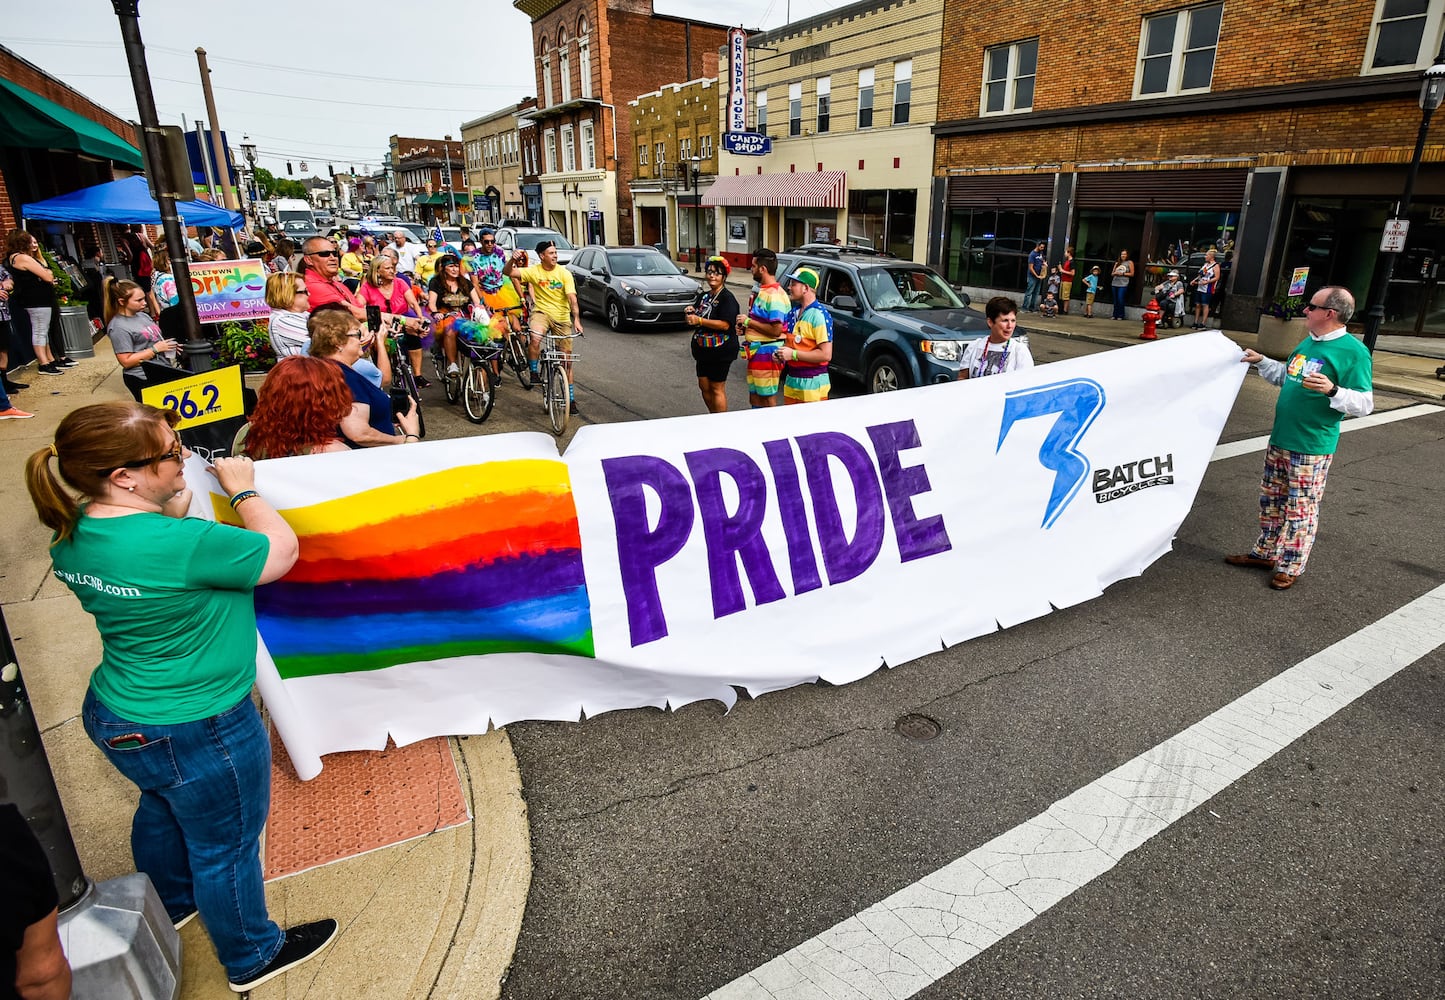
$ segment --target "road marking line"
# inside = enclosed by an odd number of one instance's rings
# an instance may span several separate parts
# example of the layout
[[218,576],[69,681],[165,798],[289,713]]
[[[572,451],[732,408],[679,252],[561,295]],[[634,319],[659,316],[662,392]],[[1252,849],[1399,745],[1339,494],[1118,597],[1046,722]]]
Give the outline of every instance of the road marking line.
[[714,992],[703,1000],[897,1000],[925,989],[1119,863],[1128,854],[1385,680],[1445,643],[1445,587],[1441,586],[1290,668],[1187,729],[1053,804],[1044,812]]
[[[1341,425],[1342,433],[1390,423],[1401,420],[1443,412],[1445,408],[1429,404],[1417,404],[1387,411],[1374,413],[1364,417],[1345,420]],[[1266,435],[1218,445],[1211,458],[1212,462],[1266,450],[1270,436]]]

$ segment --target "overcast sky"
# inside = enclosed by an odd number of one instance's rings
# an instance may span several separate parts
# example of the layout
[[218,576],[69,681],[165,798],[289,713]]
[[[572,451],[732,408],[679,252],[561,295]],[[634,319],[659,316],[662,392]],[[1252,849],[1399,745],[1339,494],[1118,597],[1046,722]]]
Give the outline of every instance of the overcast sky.
[[[194,49],[206,48],[220,121],[234,149],[247,134],[257,146],[259,163],[283,177],[289,159],[300,177],[302,160],[309,174],[325,175],[328,162],[340,169],[379,169],[389,135],[459,137],[459,124],[535,94],[529,19],[505,0],[473,0],[455,5],[453,14],[437,15],[441,5],[383,0],[220,6],[201,0],[140,0],[140,25],[161,123],[194,125],[206,116]],[[123,118],[135,120],[136,108],[116,18],[109,0],[68,0],[64,3],[5,3],[3,44]],[[654,0],[657,12],[768,29],[845,5],[853,0]]]

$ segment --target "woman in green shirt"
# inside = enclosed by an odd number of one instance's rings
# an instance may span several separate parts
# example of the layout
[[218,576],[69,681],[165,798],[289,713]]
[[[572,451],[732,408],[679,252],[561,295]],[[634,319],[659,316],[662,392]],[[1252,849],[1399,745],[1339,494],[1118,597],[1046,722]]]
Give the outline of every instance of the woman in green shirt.
[[53,444],[34,453],[26,463],[26,484],[41,521],[54,531],[51,549],[54,572],[95,618],[104,649],[82,706],[82,724],[99,750],[141,793],[131,832],[136,867],[150,877],[177,927],[199,911],[234,991],[252,988],[316,954],[335,938],[337,923],[328,919],[283,931],[268,917],[257,844],[269,810],[270,754],[268,738],[250,694],[257,666],[253,587],[281,578],[298,558],[297,536],[254,487],[254,464],[247,458],[219,458],[209,470],[225,490],[244,528],[184,516],[191,500],[182,465],[190,454],[174,430],[179,414],[129,402],[109,402],[77,408],[61,421]]

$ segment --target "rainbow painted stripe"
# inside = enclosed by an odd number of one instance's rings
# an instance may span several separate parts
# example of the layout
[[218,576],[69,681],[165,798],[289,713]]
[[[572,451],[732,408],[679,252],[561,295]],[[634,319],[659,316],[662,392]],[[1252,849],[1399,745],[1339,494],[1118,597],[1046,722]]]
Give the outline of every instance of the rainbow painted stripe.
[[566,463],[546,460],[515,460],[454,468],[282,513],[300,539],[300,559],[285,579],[255,590],[258,628],[283,678],[352,672],[467,655],[524,651],[593,657],[594,645],[577,518]]

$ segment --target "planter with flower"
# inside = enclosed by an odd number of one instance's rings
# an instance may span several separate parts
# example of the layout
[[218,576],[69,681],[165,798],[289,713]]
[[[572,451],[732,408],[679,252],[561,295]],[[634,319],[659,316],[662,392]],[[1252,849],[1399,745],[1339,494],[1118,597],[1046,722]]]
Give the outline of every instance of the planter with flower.
[[1305,297],[1280,295],[1261,309],[1258,327],[1259,340],[1258,349],[1261,354],[1283,361],[1293,349],[1298,346],[1308,333],[1304,319]]
[[270,342],[265,324],[245,321],[229,321],[219,325],[213,336],[213,358],[217,365],[239,364],[244,374],[263,374],[271,369],[277,360]]
[[54,287],[56,299],[56,321],[59,327],[63,354],[72,357],[93,357],[94,330],[91,325],[85,303],[77,294],[77,283],[72,271],[49,250],[42,250],[45,265],[54,275]]

